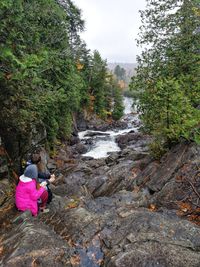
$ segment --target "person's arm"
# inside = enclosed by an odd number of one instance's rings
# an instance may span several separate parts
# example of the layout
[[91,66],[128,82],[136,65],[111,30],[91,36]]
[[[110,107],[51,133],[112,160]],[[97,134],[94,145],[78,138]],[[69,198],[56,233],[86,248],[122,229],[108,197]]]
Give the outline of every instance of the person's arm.
[[38,178],[40,179],[49,180],[51,176],[49,172],[45,173],[47,172],[38,172]]
[[48,186],[51,182],[52,184],[55,180],[55,175],[54,174],[46,173],[39,172],[38,175],[38,179],[45,180]]
[[45,190],[46,182],[45,184],[41,184],[41,186],[38,191],[35,186],[36,185],[31,186],[30,191],[30,197],[32,200],[36,200],[39,199],[42,194]]

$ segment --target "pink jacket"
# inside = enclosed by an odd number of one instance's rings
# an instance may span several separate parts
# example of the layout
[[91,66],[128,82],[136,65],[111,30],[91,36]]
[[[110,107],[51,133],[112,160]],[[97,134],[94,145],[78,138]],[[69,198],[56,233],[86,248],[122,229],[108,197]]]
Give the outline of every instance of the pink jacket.
[[23,175],[19,177],[19,182],[16,188],[15,199],[16,205],[18,209],[22,211],[29,210],[32,212],[32,215],[36,216],[38,212],[38,206],[37,201],[45,190],[46,189],[42,187],[41,186],[39,190],[36,189],[36,180],[34,179],[29,178]]

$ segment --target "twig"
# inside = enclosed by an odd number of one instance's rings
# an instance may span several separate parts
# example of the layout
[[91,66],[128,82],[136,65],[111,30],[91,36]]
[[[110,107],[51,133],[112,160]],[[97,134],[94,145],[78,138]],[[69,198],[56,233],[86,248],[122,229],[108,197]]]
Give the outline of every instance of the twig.
[[191,181],[187,180],[191,186],[193,190],[200,199],[200,195],[196,189]]
[[190,200],[191,204],[192,204],[199,208],[200,208],[200,205],[196,204],[191,201]]

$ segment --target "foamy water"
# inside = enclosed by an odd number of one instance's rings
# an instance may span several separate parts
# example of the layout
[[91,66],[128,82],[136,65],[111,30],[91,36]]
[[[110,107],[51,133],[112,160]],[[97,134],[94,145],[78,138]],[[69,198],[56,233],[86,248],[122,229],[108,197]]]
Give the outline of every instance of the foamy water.
[[[100,158],[104,158],[108,156],[110,152],[117,152],[121,150],[118,145],[115,141],[115,138],[119,135],[120,135],[133,131],[137,132],[138,131],[138,127],[134,126],[136,127],[131,126],[130,128],[124,129],[123,130],[107,131],[104,132],[100,131],[87,130],[85,131],[79,132],[79,136],[80,140],[93,139],[94,143],[94,144],[91,149],[86,153],[81,155],[85,156],[89,156],[92,157],[96,159]],[[127,118],[126,114],[127,115],[133,112],[132,106],[133,102],[134,101],[130,98],[124,97],[124,104],[125,108],[124,112],[125,116],[121,119]],[[131,119],[137,122],[139,121],[137,113],[136,115],[133,115]],[[97,133],[97,135],[94,136],[96,137],[85,136],[90,133]],[[99,136],[98,134],[99,132],[100,134]]]

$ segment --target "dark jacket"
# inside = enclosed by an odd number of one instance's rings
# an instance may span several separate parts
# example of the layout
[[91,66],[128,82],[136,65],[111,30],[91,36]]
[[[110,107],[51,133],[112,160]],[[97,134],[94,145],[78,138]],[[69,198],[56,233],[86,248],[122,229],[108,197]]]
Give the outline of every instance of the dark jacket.
[[[46,181],[47,183],[48,198],[47,203],[50,203],[52,200],[52,196],[53,198],[52,193],[50,187],[49,188],[50,182],[48,180],[50,179],[51,175],[49,171],[45,172],[39,172],[38,170],[38,173],[37,182],[42,183],[40,182]],[[27,163],[27,166],[31,165],[32,164],[33,164],[30,159]]]

